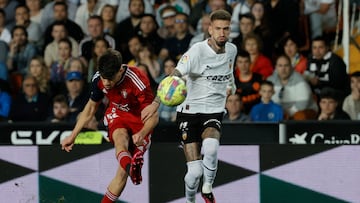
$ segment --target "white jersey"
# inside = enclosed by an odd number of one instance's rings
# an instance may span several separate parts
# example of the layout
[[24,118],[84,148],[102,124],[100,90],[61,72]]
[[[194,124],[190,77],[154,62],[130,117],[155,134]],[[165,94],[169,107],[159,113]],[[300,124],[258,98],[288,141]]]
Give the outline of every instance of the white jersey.
[[235,45],[229,42],[226,43],[225,48],[225,53],[217,54],[208,44],[208,39],[193,45],[182,57],[179,61],[176,68],[186,79],[187,96],[184,102],[177,107],[177,111],[180,112],[193,114],[198,113],[219,113],[224,112],[226,99],[226,94],[227,88],[231,88],[234,87],[233,71],[235,58],[237,53],[237,49]]

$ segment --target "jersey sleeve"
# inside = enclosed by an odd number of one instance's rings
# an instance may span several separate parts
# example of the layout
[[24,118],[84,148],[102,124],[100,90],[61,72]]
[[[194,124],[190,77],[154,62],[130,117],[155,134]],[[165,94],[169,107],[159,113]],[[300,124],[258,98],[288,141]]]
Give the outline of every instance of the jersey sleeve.
[[199,61],[195,59],[199,58],[199,56],[201,52],[200,47],[202,43],[198,43],[198,44],[193,45],[180,59],[176,67],[176,68],[182,75],[186,75],[190,73],[192,71],[196,71],[195,69],[200,67],[195,63]]
[[135,85],[134,89],[136,89],[136,96],[139,103],[140,109],[141,110],[142,110],[147,106],[152,103],[153,99],[154,99],[154,95],[152,91],[152,89],[150,85],[150,82],[147,75],[146,75],[140,71],[136,71],[136,76],[132,75],[131,77]]
[[99,84],[101,80],[100,81],[100,76],[97,72],[93,77],[91,83],[91,90],[90,99],[96,102],[98,102],[102,100],[104,96],[104,94],[100,88],[99,89]]

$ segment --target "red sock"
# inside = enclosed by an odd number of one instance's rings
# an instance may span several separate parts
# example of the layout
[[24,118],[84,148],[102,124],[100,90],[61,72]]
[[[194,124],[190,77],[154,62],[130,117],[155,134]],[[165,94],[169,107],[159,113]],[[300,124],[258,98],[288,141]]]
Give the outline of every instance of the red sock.
[[117,156],[117,159],[120,165],[125,171],[129,173],[130,166],[131,162],[131,154],[127,151],[120,151]]
[[108,189],[103,198],[101,202],[102,203],[114,203],[118,198],[119,197],[115,195],[108,190],[110,189]]

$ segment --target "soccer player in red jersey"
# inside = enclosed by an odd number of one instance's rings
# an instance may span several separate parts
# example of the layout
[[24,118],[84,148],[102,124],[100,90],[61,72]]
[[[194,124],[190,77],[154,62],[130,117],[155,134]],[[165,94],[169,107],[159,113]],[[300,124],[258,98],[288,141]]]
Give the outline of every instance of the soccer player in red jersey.
[[125,186],[128,176],[130,176],[132,181],[135,185],[140,184],[142,180],[141,174],[141,170],[143,163],[143,154],[149,148],[151,135],[152,131],[159,121],[158,113],[155,111],[151,113],[147,113],[141,112],[147,107],[156,109],[159,105],[152,92],[149,81],[145,75],[139,69],[122,64],[122,57],[120,52],[110,49],[99,59],[99,70],[94,76],[92,80],[92,90],[90,98],[79,118],[73,130],[71,135],[63,139],[61,143],[62,149],[68,152],[71,151],[76,137],[85,124],[89,122],[97,110],[99,104],[105,96],[110,100],[105,114],[104,123],[108,126],[109,138],[114,145],[116,153],[116,157],[120,165],[115,176],[110,183],[101,203],[115,202],[119,197]]

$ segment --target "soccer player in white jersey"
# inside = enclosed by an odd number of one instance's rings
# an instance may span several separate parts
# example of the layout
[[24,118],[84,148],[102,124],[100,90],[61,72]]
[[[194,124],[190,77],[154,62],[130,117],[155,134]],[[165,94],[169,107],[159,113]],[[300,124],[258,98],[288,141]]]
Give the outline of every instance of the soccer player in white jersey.
[[[201,190],[202,195],[206,203],[215,203],[215,199],[212,191],[212,185],[216,176],[218,159],[217,156],[221,131],[221,124],[227,95],[235,92],[233,77],[233,68],[237,50],[236,46],[228,41],[230,32],[230,28],[231,14],[223,10],[216,10],[210,16],[211,24],[208,30],[211,37],[201,42],[194,44],[182,57],[179,61],[172,75],[186,78],[187,91],[187,96],[184,102],[177,107],[177,122],[180,132],[180,136],[184,146],[184,151],[187,163],[187,172],[184,179],[185,183],[185,192],[187,203],[194,203],[196,194],[201,178],[203,183]],[[202,149],[203,155],[200,154]]]

